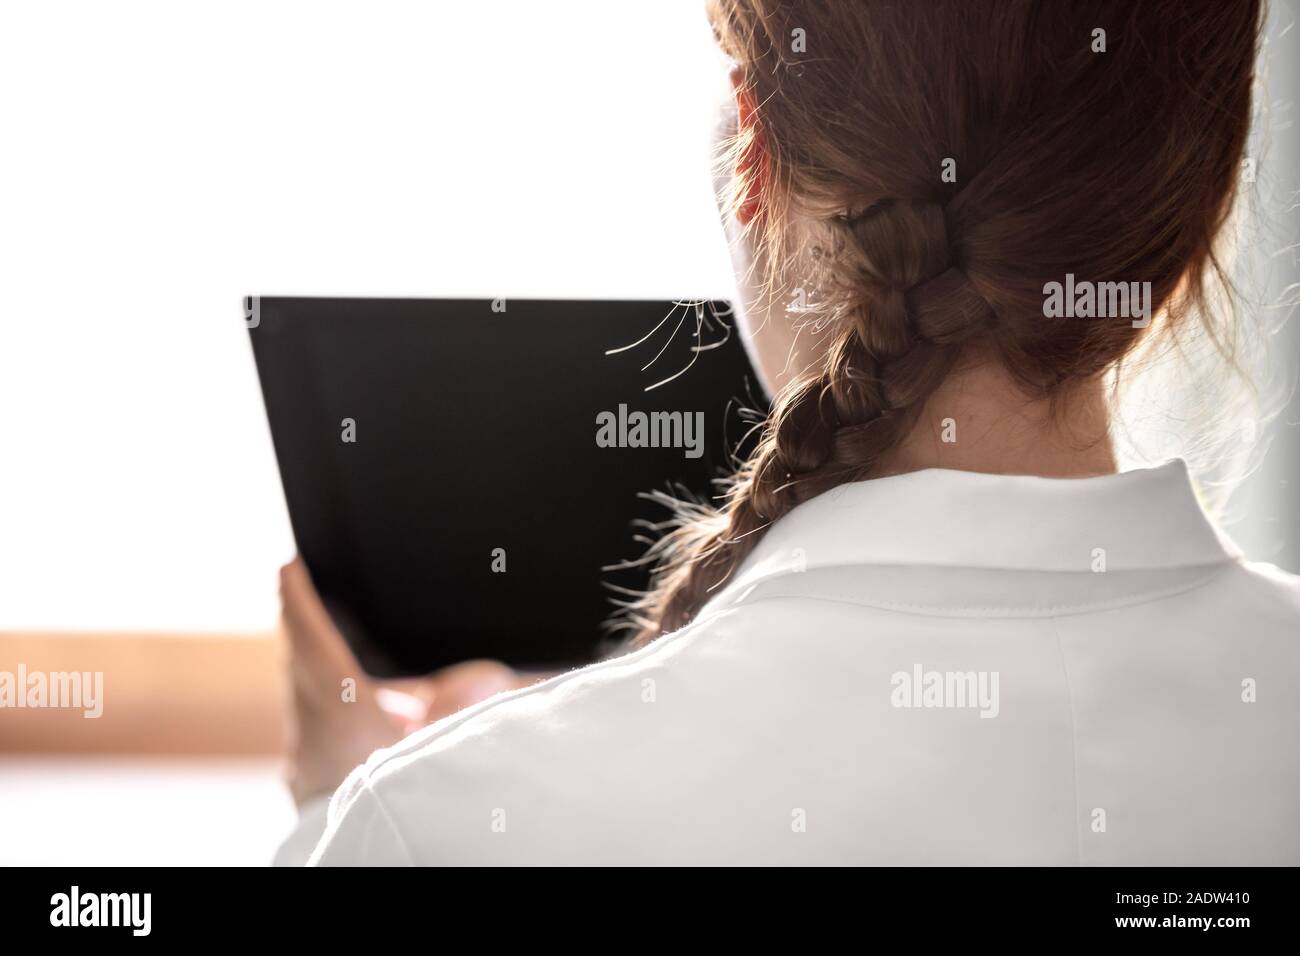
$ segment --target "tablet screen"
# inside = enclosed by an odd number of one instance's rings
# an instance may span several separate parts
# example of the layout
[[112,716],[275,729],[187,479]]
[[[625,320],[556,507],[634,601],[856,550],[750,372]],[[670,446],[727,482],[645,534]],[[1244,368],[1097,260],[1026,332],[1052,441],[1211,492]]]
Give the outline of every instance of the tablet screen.
[[494,658],[518,668],[561,667],[589,662],[609,635],[602,626],[614,609],[612,586],[642,590],[650,580],[647,568],[606,570],[645,551],[637,521],[662,521],[668,512],[640,495],[672,489],[708,497],[750,422],[741,412],[765,402],[725,303],[688,304],[658,301],[385,300],[262,297],[247,303],[248,323],[294,535],[318,589],[364,668],[375,676],[415,675],[467,659]]

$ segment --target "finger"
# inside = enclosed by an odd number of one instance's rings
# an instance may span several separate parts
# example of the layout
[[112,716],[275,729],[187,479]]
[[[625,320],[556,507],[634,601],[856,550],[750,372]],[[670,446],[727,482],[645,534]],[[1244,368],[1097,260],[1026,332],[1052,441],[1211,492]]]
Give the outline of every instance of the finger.
[[302,645],[303,649],[318,650],[323,656],[335,656],[335,649],[342,644],[342,638],[320,599],[304,563],[299,557],[285,566],[280,571],[280,592],[284,616],[293,626],[289,636],[296,645]]
[[362,670],[321,600],[301,558],[296,558],[280,570],[280,589],[285,627],[296,665],[305,668],[319,678],[341,679],[350,676],[361,682]]
[[514,670],[499,662],[481,660],[466,662],[447,668],[435,675],[431,682],[432,698],[430,702],[430,717],[441,717],[478,703],[502,692],[516,689],[521,685],[519,676]]
[[429,708],[425,701],[416,696],[387,687],[381,687],[375,689],[375,701],[379,708],[399,726],[403,734],[409,734],[428,722]]

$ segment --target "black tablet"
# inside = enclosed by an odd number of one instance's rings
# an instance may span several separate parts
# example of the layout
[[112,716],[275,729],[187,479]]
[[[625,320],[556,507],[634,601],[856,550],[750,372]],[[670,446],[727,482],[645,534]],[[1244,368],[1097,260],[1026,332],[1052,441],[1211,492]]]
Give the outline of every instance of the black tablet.
[[742,411],[765,402],[725,304],[663,301],[433,300],[249,297],[244,309],[293,530],[314,582],[362,665],[376,677],[415,675],[470,658],[495,658],[522,669],[564,667],[589,661],[601,646],[616,587],[643,589],[647,570],[602,570],[641,553],[636,520],[662,520],[667,513],[639,495],[679,486],[706,497],[750,424]]

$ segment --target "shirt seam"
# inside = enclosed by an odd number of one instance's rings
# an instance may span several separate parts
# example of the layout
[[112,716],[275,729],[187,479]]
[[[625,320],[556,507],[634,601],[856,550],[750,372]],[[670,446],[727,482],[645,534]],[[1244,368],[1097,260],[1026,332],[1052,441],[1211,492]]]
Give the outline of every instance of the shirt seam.
[[777,592],[741,597],[713,613],[719,613],[774,599],[802,599],[932,617],[955,617],[983,615],[993,618],[1043,619],[1096,613],[1158,601],[1204,587],[1233,565],[1216,566],[1214,571],[1185,584],[1095,603],[1039,607],[963,606],[951,607],[867,599],[854,595],[847,595],[837,589],[826,589],[819,593]]
[[1083,866],[1083,841],[1079,778],[1077,723],[1073,691],[1068,667],[1066,663],[1060,630],[1057,618],[1053,616],[1046,619],[1054,635],[1058,652],[1058,657],[1065,686],[1070,717],[1070,733],[1073,780],[1074,814],[1072,826],[1075,836],[1076,860],[1077,866]]
[[1094,572],[1090,568],[1032,567],[1021,564],[938,563],[918,561],[887,562],[846,560],[823,564],[810,564],[800,571],[786,563],[765,573],[752,576],[739,575],[735,580],[728,582],[715,598],[719,600],[731,598],[723,604],[727,606],[738,599],[730,596],[748,592],[763,585],[795,575],[812,574],[816,572],[854,568],[863,569],[878,567],[891,569],[954,571],[971,571],[1005,573],[1025,572],[1058,575],[1087,575],[1099,573],[1136,573],[1154,571],[1175,571],[1201,568],[1220,569],[1245,564],[1243,555],[1219,554],[1217,560],[1137,566],[1112,566],[1105,572]]
[[391,831],[406,860],[406,865],[411,866],[417,865],[408,843],[380,795],[372,785],[367,776],[362,781],[364,787],[373,799],[376,808]]
[[518,690],[498,694],[478,705],[470,706],[432,725],[438,730],[402,746],[405,741],[398,743],[371,766],[367,766],[364,782],[368,789],[375,773],[391,761],[422,749],[430,742],[439,738],[479,715],[511,701],[536,694],[591,672],[624,665],[652,655],[670,645],[679,643],[693,634],[696,630],[715,617],[733,609],[728,607],[692,621],[683,627],[631,652],[595,662]]

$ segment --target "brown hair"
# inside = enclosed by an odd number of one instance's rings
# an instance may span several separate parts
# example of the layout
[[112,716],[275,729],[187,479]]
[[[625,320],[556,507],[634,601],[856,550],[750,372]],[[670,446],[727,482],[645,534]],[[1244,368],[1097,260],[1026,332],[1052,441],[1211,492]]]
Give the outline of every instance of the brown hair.
[[[763,213],[752,223],[776,288],[799,270],[811,275],[830,343],[823,362],[778,394],[755,451],[727,484],[720,506],[679,503],[677,527],[654,544],[647,557],[656,563],[653,590],[626,610],[641,643],[686,624],[751,551],[766,528],[796,505],[841,483],[879,475],[882,459],[915,424],[927,400],[967,351],[975,347],[999,360],[1029,397],[1053,398],[1120,365],[1145,335],[1129,321],[1045,317],[1045,284],[1073,274],[1083,281],[1150,282],[1153,330],[1168,331],[1205,308],[1211,276],[1225,280],[1213,245],[1232,207],[1250,121],[1252,81],[1262,12],[1257,0],[1000,0],[996,3],[712,0],[709,11],[721,46],[739,64],[761,133],[765,167],[759,183],[736,182],[737,195],[761,188]],[[754,144],[731,143],[732,160]]]

